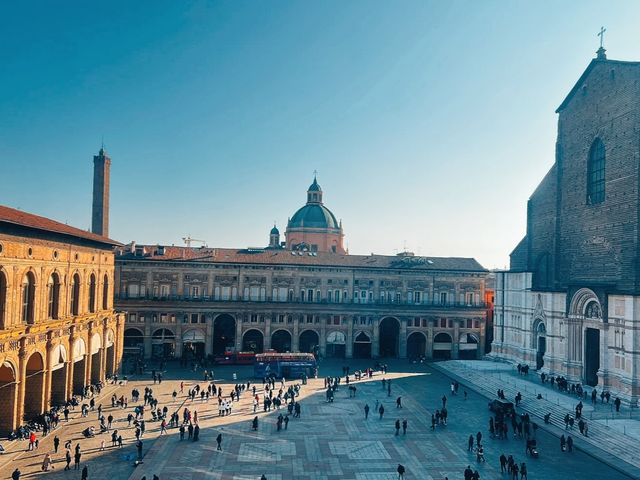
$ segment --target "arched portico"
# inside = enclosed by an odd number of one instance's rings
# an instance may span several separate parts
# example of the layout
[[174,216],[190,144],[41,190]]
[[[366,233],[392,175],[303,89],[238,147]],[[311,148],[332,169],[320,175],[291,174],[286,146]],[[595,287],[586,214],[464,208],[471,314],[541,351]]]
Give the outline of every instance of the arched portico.
[[379,353],[380,357],[387,357],[394,358],[398,357],[399,351],[400,321],[394,317],[385,317],[380,321],[379,330]]
[[480,353],[479,350],[479,340],[476,334],[470,333],[462,333],[459,338],[458,347],[459,352],[458,354],[460,359],[477,359]]
[[0,366],[0,391],[6,405],[3,409],[4,413],[0,417],[0,435],[6,435],[17,427],[16,415],[17,397],[16,368],[9,361],[4,361]]
[[346,336],[343,332],[339,331],[332,331],[327,335],[326,344],[326,356],[329,357],[340,358],[344,358],[346,353]]
[[44,409],[43,396],[45,375],[44,374],[45,366],[42,354],[38,352],[32,353],[27,362],[26,371],[24,401],[24,416],[26,420],[31,419],[43,413]]
[[427,338],[425,333],[421,332],[412,332],[407,339],[407,355],[409,359],[415,360],[420,359],[426,356],[426,350]]
[[65,403],[68,398],[67,392],[68,378],[67,380],[68,368],[68,364],[69,360],[67,351],[63,344],[55,345],[50,354],[51,387],[50,388],[50,401],[52,406],[61,405]]
[[154,331],[152,335],[152,356],[155,358],[161,358],[165,359],[174,357],[176,348],[176,341],[175,334],[170,330],[166,328],[161,328]]
[[433,358],[436,359],[447,359],[447,360],[451,358],[452,344],[452,338],[450,334],[445,332],[440,332],[435,335],[433,341]]
[[85,342],[82,338],[77,338],[73,343],[73,353],[72,357],[73,367],[73,373],[72,390],[73,394],[78,395],[82,394],[85,386],[86,359],[88,355]]
[[243,334],[242,351],[247,352],[262,353],[264,350],[264,337],[261,331],[257,329],[250,329]]
[[362,331],[358,333],[354,336],[353,355],[354,358],[371,358],[372,350],[372,344],[371,337],[366,332]]
[[319,346],[319,336],[317,332],[309,329],[302,332],[299,337],[299,351],[305,353],[312,353],[317,354]]
[[292,337],[290,332],[284,329],[280,329],[273,332],[271,340],[271,347],[279,353],[291,352],[291,347]]
[[215,318],[213,326],[213,355],[224,355],[227,350],[233,350],[235,346],[236,330],[236,321],[233,316],[226,314],[221,314]]
[[102,346],[102,338],[101,334],[96,332],[92,335],[91,340],[91,383],[96,384],[103,380],[102,361],[102,355],[103,351]]

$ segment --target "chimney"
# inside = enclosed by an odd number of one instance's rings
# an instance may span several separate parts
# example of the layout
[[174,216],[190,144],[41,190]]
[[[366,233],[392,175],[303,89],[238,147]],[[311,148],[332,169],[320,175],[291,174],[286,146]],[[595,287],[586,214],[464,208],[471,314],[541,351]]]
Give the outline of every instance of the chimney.
[[93,202],[92,209],[92,232],[102,236],[108,237],[109,223],[109,198],[110,176],[110,168],[111,160],[102,146],[98,155],[94,156]]

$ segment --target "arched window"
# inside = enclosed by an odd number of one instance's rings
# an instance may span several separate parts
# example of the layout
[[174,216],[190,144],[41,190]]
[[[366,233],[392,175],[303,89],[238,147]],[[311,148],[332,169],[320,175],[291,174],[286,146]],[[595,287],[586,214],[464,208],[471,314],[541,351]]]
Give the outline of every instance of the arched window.
[[22,319],[23,323],[34,324],[35,277],[32,272],[28,272],[23,278],[22,287]]
[[96,297],[96,278],[94,274],[91,274],[90,279],[89,289],[88,304],[88,308],[89,312],[93,313],[95,312],[96,302],[95,303]]
[[79,301],[80,283],[80,279],[77,273],[73,275],[70,287],[70,314],[75,316],[78,315],[79,309]]
[[53,273],[50,277],[47,285],[48,299],[48,318],[53,319],[57,319],[59,310],[59,298],[60,284],[59,277],[57,273]]
[[109,297],[109,280],[108,275],[104,276],[103,286],[102,305],[102,309],[107,311],[109,302],[108,303]]
[[589,155],[587,173],[587,204],[593,204],[602,203],[605,198],[605,147],[603,142],[597,137],[591,147]]
[[4,273],[0,270],[0,329],[5,329],[5,313],[6,307],[7,285],[7,281]]

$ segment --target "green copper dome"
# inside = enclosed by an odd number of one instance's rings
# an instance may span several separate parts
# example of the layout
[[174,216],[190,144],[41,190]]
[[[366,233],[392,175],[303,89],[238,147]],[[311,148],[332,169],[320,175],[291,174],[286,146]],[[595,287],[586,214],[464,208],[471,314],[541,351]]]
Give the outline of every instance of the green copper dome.
[[289,221],[288,228],[301,228],[340,229],[339,224],[332,212],[323,205],[321,204],[307,204],[298,210]]

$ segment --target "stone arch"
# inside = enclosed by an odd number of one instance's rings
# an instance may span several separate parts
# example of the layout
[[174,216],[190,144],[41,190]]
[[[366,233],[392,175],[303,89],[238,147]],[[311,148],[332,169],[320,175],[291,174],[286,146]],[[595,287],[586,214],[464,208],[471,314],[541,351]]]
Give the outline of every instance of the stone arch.
[[533,321],[531,335],[531,348],[536,351],[536,370],[540,370],[544,365],[544,356],[546,352],[546,327],[545,320],[541,318],[537,318]]
[[242,351],[247,352],[262,353],[264,350],[264,336],[262,332],[257,329],[253,328],[244,332],[242,342]]
[[0,434],[5,435],[14,430],[17,426],[16,418],[17,386],[17,367],[8,360],[4,360],[0,365],[0,394],[6,403],[3,407],[3,413],[0,417]]
[[144,332],[138,328],[134,327],[127,327],[124,332],[124,348],[140,347],[144,342]]
[[51,372],[51,377],[50,400],[52,405],[61,405],[68,399],[67,390],[67,381],[69,358],[68,352],[63,344],[57,344],[50,350],[49,364],[49,368]]
[[182,342],[183,340],[183,355],[192,356],[196,358],[202,358],[205,354],[205,342],[206,334],[201,328],[191,328],[183,333]]
[[394,358],[398,357],[399,352],[400,320],[397,318],[392,316],[388,316],[380,320],[378,341],[379,347],[379,353],[380,357],[390,357]]
[[104,376],[102,366],[102,358],[103,350],[102,335],[97,332],[92,335],[90,345],[91,343],[91,383],[95,384],[103,380]]
[[319,351],[320,336],[319,336],[318,332],[313,329],[304,329],[299,335],[299,351],[305,353],[313,353],[317,355]]
[[453,340],[450,334],[446,332],[439,332],[434,335],[433,342],[433,359],[450,359],[451,357],[452,346]]
[[236,320],[232,315],[225,313],[216,316],[213,323],[213,355],[224,355],[227,350],[235,348],[236,334]]
[[335,330],[328,333],[326,339],[326,356],[329,357],[340,358],[344,358],[346,354],[346,346],[347,338],[344,332]]
[[602,307],[596,294],[591,289],[585,288],[580,288],[573,296],[570,305],[569,312],[570,316],[594,319],[602,319]]
[[87,295],[88,303],[87,307],[89,313],[95,313],[96,309],[97,301],[97,282],[95,273],[92,272],[89,277],[88,288],[88,297]]
[[407,338],[407,357],[410,359],[418,359],[426,357],[426,352],[427,336],[424,332],[416,331],[410,334]]
[[48,318],[53,319],[58,319],[60,311],[60,294],[61,278],[59,273],[55,269],[50,275],[47,284],[47,310]]
[[371,335],[367,332],[363,331],[359,331],[354,335],[353,354],[353,358],[371,358],[372,350],[372,344]]
[[458,341],[459,359],[477,359],[479,354],[479,337],[477,334],[470,332],[466,332],[460,334]]
[[43,355],[38,351],[34,351],[29,357],[27,361],[26,368],[24,401],[24,414],[25,420],[32,419],[43,413],[44,409],[44,392],[45,364]]
[[105,375],[109,377],[115,374],[116,365],[115,352],[115,332],[111,329],[107,329],[105,337],[105,353],[106,357],[105,368]]
[[77,338],[73,343],[72,357],[73,369],[73,373],[72,388],[73,394],[80,394],[83,392],[85,385],[85,376],[88,352],[87,353],[86,344],[83,338]]
[[272,333],[271,337],[271,348],[275,350],[280,353],[290,352],[292,347],[292,334],[288,330],[284,329],[277,329]]

